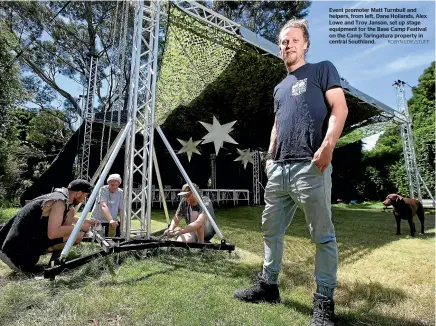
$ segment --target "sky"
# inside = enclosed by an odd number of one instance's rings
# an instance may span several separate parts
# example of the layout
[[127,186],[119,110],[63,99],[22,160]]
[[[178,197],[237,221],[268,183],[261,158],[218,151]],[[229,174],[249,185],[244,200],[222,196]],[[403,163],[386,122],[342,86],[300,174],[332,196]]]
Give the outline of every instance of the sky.
[[[394,81],[400,79],[412,86],[417,86],[419,77],[435,58],[435,1],[430,1],[312,1],[308,16],[309,28],[311,44],[306,58],[307,62],[317,62],[329,59],[336,67],[340,75],[344,78],[354,87],[391,107],[396,109],[396,99],[395,90],[392,85]],[[430,40],[428,44],[389,44],[387,39],[376,40],[376,44],[329,44],[330,27],[338,27],[338,25],[329,25],[331,21],[340,21],[344,19],[330,19],[328,14],[346,14],[341,12],[330,12],[330,8],[335,9],[347,9],[386,8],[393,9],[397,8],[416,9],[419,14],[427,15],[427,18],[420,19],[420,28],[427,27],[427,32],[420,32],[424,34],[423,40]],[[63,77],[58,80],[59,84],[67,89],[76,97],[83,93],[82,86]],[[366,139],[367,144],[364,148],[369,149],[373,147],[378,136],[373,136]],[[396,21],[406,21],[410,19],[358,19],[362,21],[375,20]],[[411,91],[407,88],[405,96],[411,97]],[[387,16],[391,13],[379,13]],[[362,14],[356,11],[355,15]]]
[[[340,75],[344,78],[354,87],[391,107],[396,109],[396,99],[395,90],[392,85],[394,81],[400,79],[415,87],[420,76],[435,58],[435,1],[409,1],[405,2],[381,1],[313,1],[306,18],[309,23],[309,29],[311,44],[306,58],[307,62],[315,62],[329,60],[336,66]],[[337,25],[329,25],[329,21],[334,21],[339,19],[329,19],[329,14],[346,14],[341,12],[329,13],[330,8],[334,9],[373,8],[403,8],[410,9],[417,8],[417,13],[427,15],[427,18],[420,19],[421,23],[418,27],[427,27],[428,32],[422,32],[425,40],[430,40],[429,44],[389,44],[387,39],[376,40],[376,44],[329,44],[329,27],[337,27]],[[364,148],[368,149],[372,147],[378,136],[366,138],[368,145]],[[406,96],[411,97],[411,90],[406,88]],[[382,19],[358,19],[364,21]],[[391,13],[379,13],[387,16]],[[356,15],[363,13],[352,13]],[[400,21],[401,19],[390,19]],[[402,19],[406,21],[410,19]]]

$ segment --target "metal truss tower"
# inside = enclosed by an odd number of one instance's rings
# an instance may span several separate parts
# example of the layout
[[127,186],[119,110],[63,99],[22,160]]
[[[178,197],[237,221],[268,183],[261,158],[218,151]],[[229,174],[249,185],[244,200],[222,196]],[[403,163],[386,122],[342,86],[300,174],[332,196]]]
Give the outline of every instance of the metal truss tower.
[[[152,174],[153,162],[152,158],[154,134],[154,123],[155,93],[157,74],[159,22],[160,18],[160,5],[158,1],[145,2],[141,1],[137,5],[135,11],[135,20],[132,50],[131,74],[128,103],[128,119],[134,121],[126,141],[126,145],[124,177],[124,192],[127,211],[127,217],[122,226],[122,231],[128,238],[131,230],[131,220],[136,219],[140,221],[140,235],[148,238],[150,234],[151,208],[152,202]],[[135,148],[135,134],[143,135],[143,143],[141,147]],[[138,188],[133,189],[133,182],[135,176],[142,181]]]
[[253,157],[253,201],[254,205],[259,205],[260,203],[260,155],[259,151],[255,151]]
[[396,88],[397,105],[398,111],[406,117],[406,121],[402,123],[399,123],[400,132],[402,140],[403,151],[405,163],[405,167],[409,185],[409,194],[410,198],[416,198],[422,201],[422,196],[420,186],[420,179],[416,161],[412,130],[412,121],[410,116],[409,116],[405,91],[405,82],[399,80],[394,82],[393,86]]
[[210,154],[211,173],[211,185],[210,185],[212,189],[216,189],[217,186],[216,181],[216,154]]
[[97,79],[98,63],[98,57],[91,55],[90,58],[90,62],[88,74],[88,83],[87,94],[84,108],[82,117],[85,123],[84,138],[82,148],[80,176],[83,179],[90,180],[91,178],[89,175],[89,163],[91,146],[92,136],[92,128],[94,117],[94,110],[93,105],[94,101],[94,97]]

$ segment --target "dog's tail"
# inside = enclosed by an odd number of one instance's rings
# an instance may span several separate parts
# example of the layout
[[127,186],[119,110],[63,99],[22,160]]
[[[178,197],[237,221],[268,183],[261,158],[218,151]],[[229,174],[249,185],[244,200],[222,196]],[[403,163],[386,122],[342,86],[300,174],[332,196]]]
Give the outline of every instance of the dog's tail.
[[422,204],[419,200],[418,203],[417,215],[420,217],[423,217],[424,215],[424,209]]

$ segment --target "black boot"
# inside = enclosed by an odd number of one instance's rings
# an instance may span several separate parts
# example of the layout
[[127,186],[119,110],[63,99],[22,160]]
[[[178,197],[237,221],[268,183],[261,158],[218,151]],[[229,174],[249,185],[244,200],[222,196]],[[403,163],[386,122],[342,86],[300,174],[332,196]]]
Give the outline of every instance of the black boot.
[[266,302],[269,303],[280,303],[280,298],[278,286],[277,284],[271,284],[266,281],[260,274],[255,281],[254,285],[247,289],[243,290],[235,291],[234,296],[236,299],[247,302],[256,303]]
[[316,293],[315,292],[313,302],[313,315],[311,321],[310,326],[334,326],[334,301],[323,295]]

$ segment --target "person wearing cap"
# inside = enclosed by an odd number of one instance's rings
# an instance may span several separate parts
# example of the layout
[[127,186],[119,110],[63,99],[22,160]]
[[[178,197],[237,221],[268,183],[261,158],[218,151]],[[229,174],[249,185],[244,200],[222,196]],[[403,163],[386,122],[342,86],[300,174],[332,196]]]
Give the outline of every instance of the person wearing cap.
[[99,221],[104,229],[106,238],[109,234],[109,229],[115,229],[115,234],[118,238],[120,235],[120,229],[119,220],[117,219],[118,213],[123,220],[125,215],[123,190],[119,188],[122,182],[121,176],[118,174],[111,174],[107,179],[107,185],[101,187],[93,210],[91,218]]
[[[74,216],[75,211],[73,206],[83,202],[92,190],[90,183],[84,180],[78,179],[71,182],[67,188],[57,188],[51,193],[40,196],[28,203],[13,216],[0,231],[0,258],[10,267],[15,271],[32,272],[37,271],[36,266],[40,256],[46,253],[61,249],[71,234],[74,228],[78,218]],[[93,221],[85,220],[77,237],[75,243],[79,243],[83,238],[85,233],[89,231],[90,227],[97,223]]]
[[[215,234],[215,232],[206,214],[200,205],[195,195],[191,190],[189,184],[184,184],[182,190],[178,195],[182,197],[177,210],[168,229],[164,233],[165,236],[172,237],[177,237],[177,241],[188,242],[198,242],[200,243],[209,242]],[[212,202],[207,196],[201,196],[202,200],[212,218],[215,220],[215,217]],[[180,223],[181,218],[185,218],[186,226],[180,229],[176,230],[175,229]],[[193,184],[197,191],[199,194],[199,189],[197,185]]]

